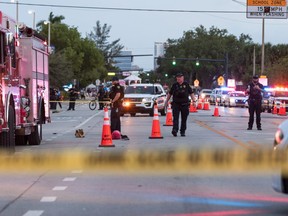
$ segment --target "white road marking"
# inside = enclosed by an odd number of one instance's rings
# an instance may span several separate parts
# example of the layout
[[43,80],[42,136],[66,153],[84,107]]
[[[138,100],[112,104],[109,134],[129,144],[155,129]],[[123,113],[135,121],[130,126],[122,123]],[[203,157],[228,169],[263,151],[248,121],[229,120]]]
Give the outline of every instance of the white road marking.
[[45,196],[47,197],[42,197],[40,201],[41,202],[55,202],[57,198],[58,197],[52,196]]
[[102,113],[103,112],[98,112],[92,116],[91,117],[87,119],[83,122],[75,127],[74,128],[74,129],[78,129],[78,128],[83,126],[84,125],[96,116]]
[[76,177],[66,177],[68,178],[64,178],[63,181],[75,181],[76,179]]
[[42,210],[30,210],[26,212],[23,216],[39,216],[43,214],[45,212]]
[[54,191],[63,191],[67,189],[67,186],[57,186],[52,189]]

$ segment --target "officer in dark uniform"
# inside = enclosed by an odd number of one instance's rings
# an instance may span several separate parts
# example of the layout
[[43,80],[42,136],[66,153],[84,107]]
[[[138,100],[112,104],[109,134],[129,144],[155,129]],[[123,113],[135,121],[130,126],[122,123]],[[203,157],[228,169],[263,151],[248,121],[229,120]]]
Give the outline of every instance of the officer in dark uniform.
[[104,106],[104,101],[103,103],[105,94],[104,86],[102,85],[100,85],[99,88],[97,95],[99,103],[99,109],[97,110],[103,110]]
[[69,96],[69,106],[67,110],[69,111],[70,110],[75,110],[75,102],[77,98],[79,93],[76,89],[74,85],[73,87],[68,90]]
[[112,85],[111,90],[109,96],[111,100],[111,134],[114,130],[118,130],[120,133],[121,131],[120,113],[122,106],[122,98],[124,94],[124,89],[121,85],[120,87],[118,76],[117,78],[116,76],[112,78]]
[[179,115],[181,112],[181,123],[180,132],[181,136],[185,136],[187,118],[189,114],[189,94],[195,104],[196,100],[194,96],[194,93],[188,82],[184,81],[184,77],[182,73],[178,73],[176,76],[177,82],[174,83],[168,93],[167,99],[165,103],[165,107],[170,99],[172,95],[173,97],[172,107],[173,117],[173,126],[172,133],[176,138],[179,127]]
[[262,84],[260,83],[259,82],[259,78],[256,74],[255,76],[254,74],[252,82],[250,83],[249,84],[246,91],[249,95],[248,101],[249,107],[249,119],[248,126],[247,130],[252,130],[253,125],[254,121],[254,113],[256,113],[256,120],[257,128],[258,130],[262,130],[261,125],[261,116],[260,116],[262,108],[262,92],[264,92],[264,88]]

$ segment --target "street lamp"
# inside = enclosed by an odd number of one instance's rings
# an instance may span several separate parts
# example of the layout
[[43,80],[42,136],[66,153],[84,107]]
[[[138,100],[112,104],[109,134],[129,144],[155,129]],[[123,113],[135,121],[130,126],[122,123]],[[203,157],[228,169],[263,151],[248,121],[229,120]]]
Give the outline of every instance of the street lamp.
[[33,29],[37,28],[36,27],[35,24],[35,11],[33,10],[29,10],[28,13],[33,15]]
[[[262,46],[261,50],[262,48],[261,55],[262,53],[261,60],[261,76],[264,72],[264,68],[265,54],[265,38],[264,40],[265,36],[265,18],[262,18]],[[246,4],[240,1],[236,0],[231,0],[233,1],[244,6],[246,6]],[[253,75],[255,75],[255,69],[253,71]],[[255,64],[254,66],[253,64],[253,68],[255,68]]]
[[47,25],[48,25],[48,51],[50,54],[50,36],[51,32],[50,34],[51,30],[51,22],[49,21],[44,21],[44,24]]
[[12,3],[14,3],[15,1],[16,5],[16,23],[18,27],[19,15],[19,1],[17,0],[11,0]]

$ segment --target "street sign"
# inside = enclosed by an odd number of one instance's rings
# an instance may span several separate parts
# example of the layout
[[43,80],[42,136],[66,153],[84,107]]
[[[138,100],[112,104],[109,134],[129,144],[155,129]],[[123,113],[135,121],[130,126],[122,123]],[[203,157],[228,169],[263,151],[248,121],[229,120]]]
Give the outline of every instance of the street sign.
[[100,84],[100,80],[98,78],[95,82],[96,86],[99,86]]
[[287,4],[286,0],[247,0],[247,8],[246,12],[247,18],[253,18],[278,19],[287,19]]
[[225,77],[221,76],[217,79],[218,85],[223,86],[224,84],[224,78]]

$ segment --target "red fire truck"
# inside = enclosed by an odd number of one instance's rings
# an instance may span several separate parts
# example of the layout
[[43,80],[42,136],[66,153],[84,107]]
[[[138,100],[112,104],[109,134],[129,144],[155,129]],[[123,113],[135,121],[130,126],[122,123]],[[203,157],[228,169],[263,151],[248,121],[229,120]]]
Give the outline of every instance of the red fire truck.
[[16,145],[40,145],[42,138],[42,125],[50,121],[49,98],[49,75],[48,58],[49,54],[47,45],[45,40],[33,30],[22,24],[17,28],[15,21],[0,11],[0,148],[6,150],[14,152]]

